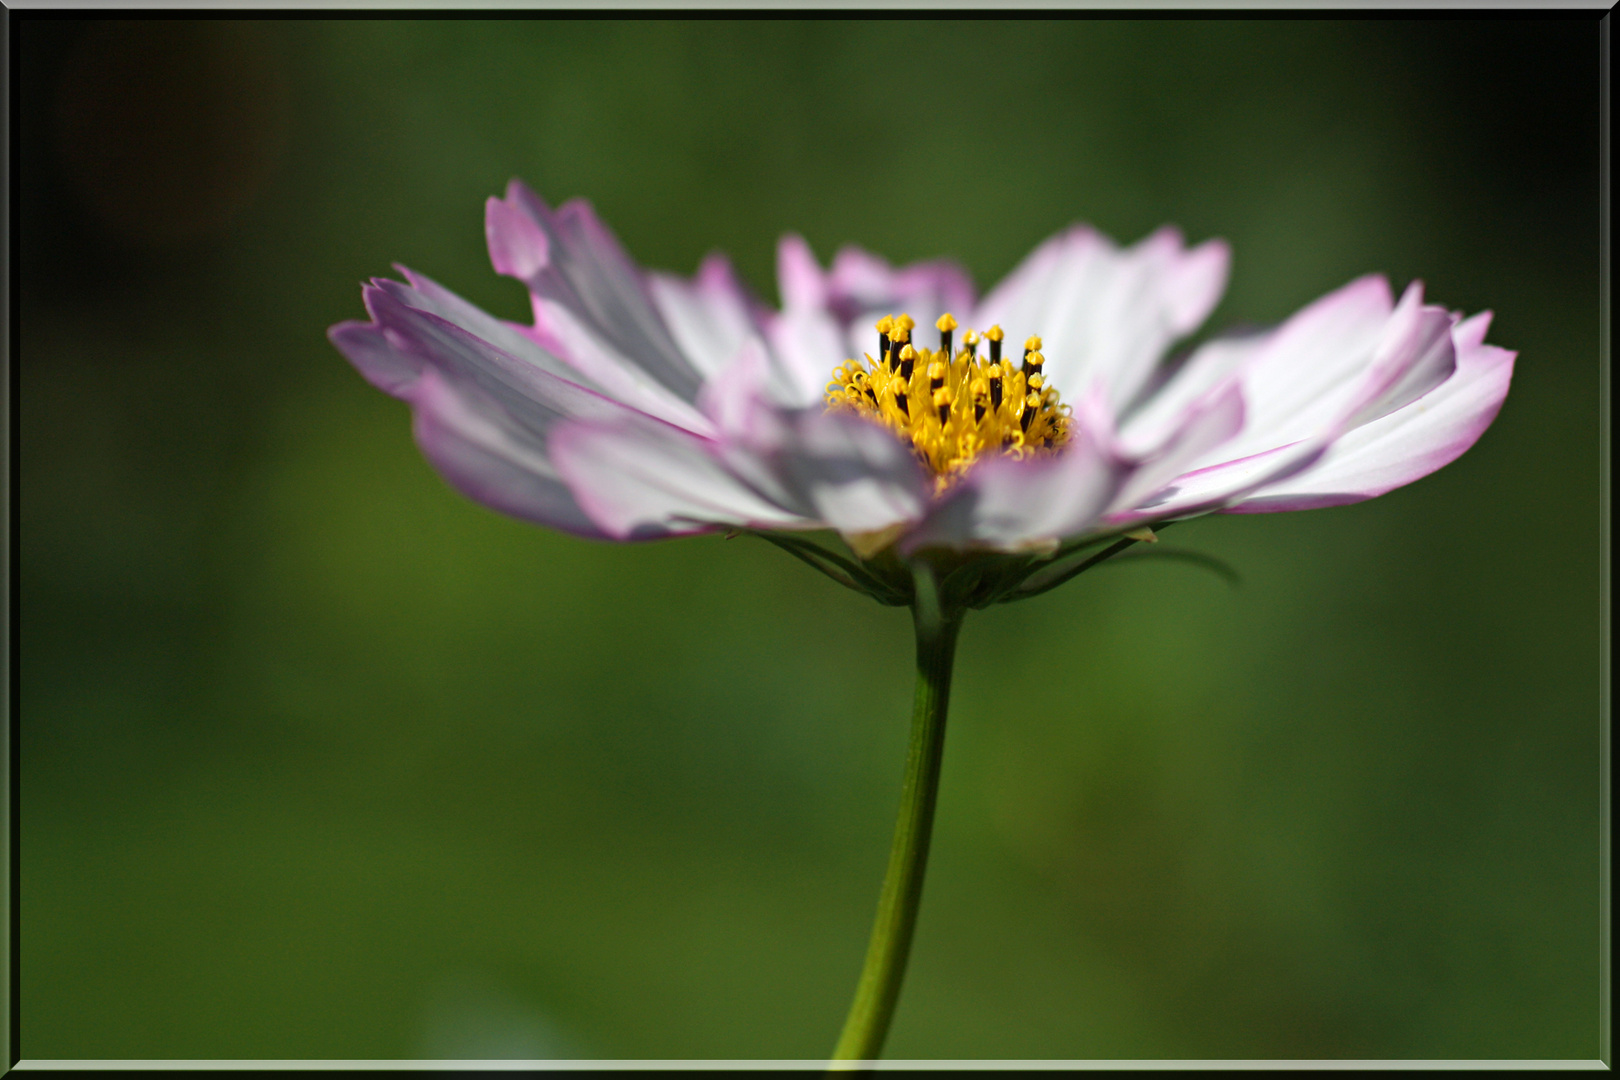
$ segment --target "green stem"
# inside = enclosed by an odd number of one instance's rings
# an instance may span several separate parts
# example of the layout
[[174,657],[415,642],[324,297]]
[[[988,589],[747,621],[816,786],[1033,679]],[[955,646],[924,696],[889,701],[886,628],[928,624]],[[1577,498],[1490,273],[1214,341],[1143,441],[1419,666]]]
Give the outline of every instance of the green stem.
[[872,1060],[879,1056],[898,999],[919,906],[939,781],[954,650],[962,619],[961,611],[942,611],[931,573],[925,568],[918,571],[918,596],[913,611],[916,634],[917,678],[911,734],[899,815],[870,943],[855,997],[833,1056],[834,1061]]

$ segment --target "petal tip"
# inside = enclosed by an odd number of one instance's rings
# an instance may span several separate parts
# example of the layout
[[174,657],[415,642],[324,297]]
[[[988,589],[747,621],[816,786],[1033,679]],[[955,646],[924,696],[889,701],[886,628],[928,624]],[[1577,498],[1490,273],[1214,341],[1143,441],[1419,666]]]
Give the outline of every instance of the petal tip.
[[491,261],[496,273],[526,281],[549,263],[548,241],[538,223],[514,201],[490,197],[486,202],[485,232]]

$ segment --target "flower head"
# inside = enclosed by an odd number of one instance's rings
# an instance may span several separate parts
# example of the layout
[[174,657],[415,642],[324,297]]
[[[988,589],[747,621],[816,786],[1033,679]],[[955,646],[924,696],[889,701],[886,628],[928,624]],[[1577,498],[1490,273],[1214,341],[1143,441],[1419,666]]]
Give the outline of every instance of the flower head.
[[408,269],[403,283],[379,278],[363,289],[371,321],[335,325],[330,338],[372,384],[412,405],[417,441],[438,471],[470,497],[511,515],[599,539],[644,539],[743,528],[781,539],[806,530],[834,529],[868,562],[932,551],[954,566],[985,552],[1024,557],[1208,512],[1262,512],[1355,503],[1416,480],[1461,455],[1492,421],[1506,394],[1515,354],[1484,343],[1490,313],[1467,317],[1425,303],[1417,282],[1396,299],[1382,276],[1359,278],[1264,333],[1213,339],[1168,366],[1169,347],[1199,327],[1223,292],[1230,255],[1220,240],[1190,248],[1168,227],[1125,249],[1083,225],[1050,238],[981,299],[962,270],[942,261],[896,268],[874,255],[846,247],[824,271],[801,238],[785,237],[777,254],[782,310],[771,310],[745,291],[722,255],[710,255],[691,280],[638,268],[586,202],[552,208],[516,181],[487,204],[486,233],[495,270],[523,282],[533,298],[533,325],[500,321]]

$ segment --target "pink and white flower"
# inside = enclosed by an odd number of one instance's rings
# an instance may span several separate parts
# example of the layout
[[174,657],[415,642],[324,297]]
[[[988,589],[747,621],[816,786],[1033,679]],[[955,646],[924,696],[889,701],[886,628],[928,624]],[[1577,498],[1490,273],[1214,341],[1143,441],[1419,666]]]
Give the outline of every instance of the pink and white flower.
[[[742,528],[779,536],[810,529],[836,529],[864,559],[882,550],[1028,553],[1211,512],[1269,512],[1356,503],[1417,480],[1460,456],[1492,422],[1508,390],[1515,353],[1485,343],[1489,311],[1468,318],[1426,303],[1416,282],[1397,299],[1382,276],[1360,277],[1263,333],[1210,340],[1172,367],[1166,354],[1211,312],[1225,287],[1230,252],[1218,239],[1190,248],[1168,227],[1127,248],[1082,225],[1050,238],[982,298],[962,270],[944,261],[895,268],[879,257],[847,247],[824,270],[798,236],[784,237],[777,256],[781,311],[753,299],[721,255],[710,255],[691,280],[638,268],[585,201],[552,209],[518,181],[487,204],[486,233],[495,270],[524,282],[533,299],[533,326],[496,319],[419,274],[402,268],[405,284],[379,278],[363,288],[370,321],[334,325],[330,339],[373,385],[411,404],[417,441],[432,464],[465,495],[507,514],[589,537],[626,541]],[[1061,447],[1037,453],[985,451],[947,478],[931,472],[910,440],[870,416],[826,405],[829,380],[844,361],[877,350],[877,320],[906,311],[922,329],[949,311],[963,326],[1003,326],[1015,340],[1039,334],[1045,382],[1074,402]]]

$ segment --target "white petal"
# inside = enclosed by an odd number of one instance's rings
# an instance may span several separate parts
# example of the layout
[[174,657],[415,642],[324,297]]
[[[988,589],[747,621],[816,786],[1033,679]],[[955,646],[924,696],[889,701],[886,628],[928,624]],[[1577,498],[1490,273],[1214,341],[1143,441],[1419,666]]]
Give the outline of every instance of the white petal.
[[512,356],[558,377],[596,389],[590,381],[546,349],[534,339],[531,328],[520,326],[492,316],[425,276],[400,265],[411,286],[407,299],[404,287],[385,280],[379,282],[379,286],[399,297],[413,308],[441,317]]
[[547,442],[552,462],[590,518],[607,533],[621,539],[708,531],[727,526],[771,528],[806,528],[814,523],[766,499],[727,470],[715,456],[713,444],[682,430],[645,421],[612,425],[584,422],[561,424]]
[[1207,400],[1223,384],[1234,380],[1253,357],[1265,338],[1264,334],[1242,337],[1224,337],[1211,340],[1198,348],[1141,407],[1129,413],[1121,426],[1120,437],[1125,450],[1134,456],[1146,456],[1174,436],[1201,401]]
[[[374,324],[346,324],[334,330],[333,339],[368,377],[413,406],[418,441],[426,456],[453,485],[473,499],[514,516],[590,536],[609,536],[583,509],[549,456],[547,436],[570,422],[586,422],[610,430],[670,432],[695,439],[552,371],[529,355],[516,357],[430,309],[449,310],[424,298],[421,291],[388,281],[364,290]],[[649,521],[636,535],[666,535],[673,529]]]
[[846,534],[871,532],[920,518],[928,502],[933,485],[909,449],[885,427],[845,412],[828,412],[820,403],[807,409],[786,411],[773,406],[768,395],[768,372],[762,349],[754,342],[744,346],[731,367],[705,390],[704,404],[723,435],[713,452],[733,473],[770,501]]
[[825,307],[827,298],[826,278],[807,242],[797,234],[789,234],[782,237],[778,245],[778,286],[784,311],[819,309]]
[[1152,513],[1132,515],[1128,514],[1173,481],[1194,462],[1235,437],[1243,429],[1245,413],[1242,392],[1236,380],[1229,380],[1186,409],[1177,427],[1166,436],[1161,444],[1142,455],[1137,466],[1109,507],[1110,521],[1152,517]]
[[932,484],[915,458],[893,433],[878,425],[847,413],[810,410],[796,416],[776,461],[786,488],[800,500],[807,514],[846,535],[872,532],[921,519],[929,503]]
[[[944,260],[921,262],[896,268],[881,257],[849,245],[837,253],[828,280],[828,305],[845,325],[841,359],[871,355],[876,359],[879,346],[875,325],[882,317],[906,313],[917,323],[912,340],[932,348],[938,346],[936,322],[947,311],[959,320],[970,316],[974,294],[971,280],[959,266]],[[960,331],[953,340],[959,347],[963,336]]]
[[633,367],[683,402],[694,401],[703,380],[694,364],[682,353],[650,299],[643,276],[617,240],[586,201],[574,200],[553,211],[532,190],[515,180],[509,184],[505,200],[491,198],[486,205],[486,231],[491,258],[497,272],[518,278],[528,287],[539,309],[543,300],[567,310],[575,323],[598,341],[597,353]]
[[671,391],[667,386],[650,376],[642,366],[632,362],[601,337],[567,305],[537,296],[534,301],[536,320],[533,335],[610,396],[639,411],[690,431],[707,436],[713,433],[713,427],[700,410]]
[[515,422],[502,408],[468,385],[454,386],[439,372],[429,369],[416,381],[408,398],[413,406],[415,439],[429,461],[451,485],[471,499],[511,516],[594,538],[605,538],[608,534],[586,515],[549,461],[538,432]]
[[689,282],[671,275],[656,273],[648,274],[648,285],[652,299],[681,350],[707,381],[713,379],[733,358],[744,341],[760,332],[751,301],[723,255],[715,254],[705,259],[695,278]]
[[1082,225],[1051,239],[1034,252],[985,298],[970,320],[977,329],[999,324],[1006,335],[1006,354],[1016,361],[1022,358],[1022,343],[1030,334],[1042,337],[1048,382],[1072,395],[1098,384],[1106,390],[1108,406],[1117,414],[1149,379],[1170,343],[1198,326],[1217,302],[1225,284],[1230,255],[1223,241],[1211,241],[1191,250],[1184,250],[1179,232],[1164,228],[1125,251],[1095,231]]
[[1241,376],[1247,414],[1242,434],[1201,457],[1192,468],[1141,507],[1161,516],[1199,513],[1229,505],[1257,491],[1295,477],[1317,464],[1331,446],[1357,427],[1399,408],[1430,390],[1454,371],[1455,355],[1450,336],[1451,315],[1438,308],[1422,306],[1420,287],[1410,287],[1393,313],[1388,310],[1388,290],[1381,279],[1367,277],[1312,305],[1284,324],[1257,347]]
[[[422,306],[422,294],[398,283],[385,281],[362,290],[375,324],[358,326],[366,353],[349,355],[364,370],[377,361],[370,353],[388,350],[395,356],[394,364],[402,374],[414,365],[417,371],[436,370],[455,386],[470,385],[499,406],[514,421],[541,433],[559,418],[587,416],[616,416],[630,411],[574,380],[573,373],[555,364],[541,365],[530,354],[514,355]],[[410,401],[414,380],[402,381],[391,392]],[[563,369],[568,379],[553,373],[551,368]],[[349,345],[348,339],[337,342],[342,349]]]
[[1082,429],[1074,432],[1062,453],[1019,460],[1000,456],[982,460],[936,505],[926,520],[901,542],[907,551],[930,546],[983,547],[1005,550],[1025,549],[1083,533],[1096,525],[1130,471],[1129,464],[1105,452],[1102,442]]
[[1263,487],[1231,508],[1232,512],[1266,512],[1341,505],[1371,498],[1420,478],[1453,461],[1469,448],[1493,421],[1507,394],[1516,353],[1482,343],[1491,316],[1487,312],[1457,326],[1452,334],[1457,356],[1457,372],[1444,383],[1407,405],[1355,429],[1333,444],[1316,465],[1288,480]]
[[704,387],[699,399],[700,406],[720,437],[753,445],[773,445],[783,424],[770,397],[771,362],[763,343],[756,338],[748,338],[742,342],[724,368]]
[[1316,437],[1332,424],[1344,419],[1351,399],[1364,391],[1375,352],[1389,327],[1393,304],[1386,280],[1368,275],[1308,305],[1270,333],[1244,343],[1212,343],[1191,357],[1183,374],[1164,389],[1173,393],[1182,377],[1203,377],[1247,343],[1253,347],[1241,369],[1247,415],[1244,433],[1221,451],[1221,459],[1204,461],[1204,466],[1251,456],[1294,442]]
[[766,329],[772,362],[771,396],[783,408],[807,408],[822,402],[833,372],[843,359],[839,325],[828,311],[817,308],[797,308],[788,310],[770,320]]
[[1388,414],[1416,400],[1451,377],[1456,369],[1456,352],[1451,335],[1458,318],[1441,308],[1422,305],[1422,286],[1415,281],[1407,289],[1374,356],[1372,380],[1380,384],[1379,389],[1350,413],[1343,425],[1345,430],[1354,429]]

